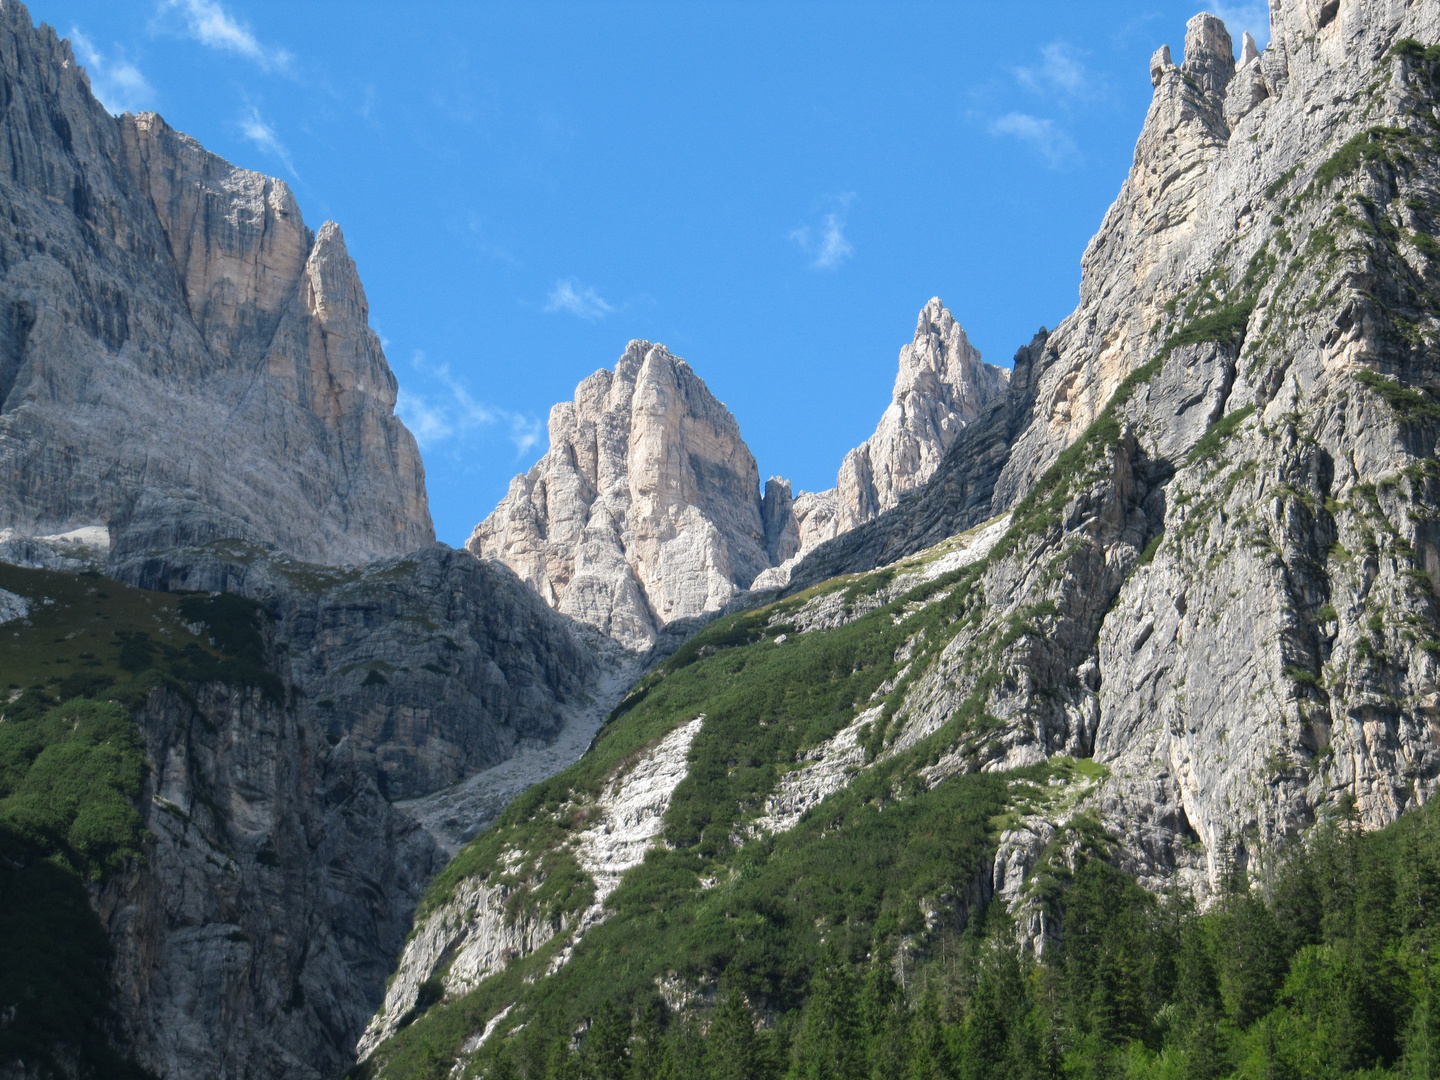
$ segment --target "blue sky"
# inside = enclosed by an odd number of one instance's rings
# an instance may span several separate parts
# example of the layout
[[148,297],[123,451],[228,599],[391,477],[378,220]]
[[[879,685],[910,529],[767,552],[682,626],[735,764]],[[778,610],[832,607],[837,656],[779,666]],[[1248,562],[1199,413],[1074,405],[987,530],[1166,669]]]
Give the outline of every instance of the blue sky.
[[[1150,97],[1148,57],[1167,42],[1179,57],[1192,4],[1155,0],[1020,0],[1007,4],[757,0],[540,3],[206,0],[34,0],[30,12],[73,40],[100,97],[113,111],[153,109],[230,161],[288,179],[312,228],[337,219],[357,260],[402,396],[402,412],[422,443],[438,536],[457,545],[546,447],[544,417],[587,374],[614,363],[632,337],[662,342],[688,361],[735,414],[764,476],[780,473],[806,489],[830,487],[844,452],[868,436],[888,401],[898,353],[928,297],[941,295],[989,361],[1005,364],[1040,325],[1056,325],[1076,304],[1080,255],[1122,182]],[[1237,42],[1246,27],[1265,45],[1262,3],[1220,6]]]

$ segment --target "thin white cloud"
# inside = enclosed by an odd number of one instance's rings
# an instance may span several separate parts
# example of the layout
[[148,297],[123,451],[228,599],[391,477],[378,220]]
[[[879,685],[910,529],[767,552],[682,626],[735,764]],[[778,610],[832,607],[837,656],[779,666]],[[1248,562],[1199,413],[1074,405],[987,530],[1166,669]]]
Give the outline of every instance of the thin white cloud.
[[298,178],[289,150],[279,138],[273,127],[265,121],[256,107],[252,106],[247,114],[239,121],[242,134],[261,149],[277,158],[283,163],[290,174]]
[[990,127],[991,134],[1012,136],[1029,145],[1043,156],[1051,167],[1059,167],[1075,160],[1078,150],[1072,138],[1052,120],[1039,118],[1023,113],[1011,112],[994,121]]
[[517,457],[525,455],[547,435],[547,428],[545,422],[537,418],[511,414],[510,418],[511,432],[510,439],[517,449]]
[[1039,65],[1014,68],[1015,77],[1024,85],[1037,92],[1050,93],[1056,92],[1073,97],[1086,97],[1091,95],[1094,89],[1092,75],[1080,59],[1080,53],[1071,45],[1065,42],[1054,42],[1041,48],[1041,61]]
[[284,49],[263,44],[248,27],[234,18],[218,0],[161,0],[161,11],[176,11],[182,18],[189,36],[205,46],[233,53],[258,64],[262,69],[284,71],[289,70],[294,58]]
[[439,392],[423,394],[402,387],[397,394],[396,412],[413,433],[422,449],[431,449],[456,441],[497,424],[503,424],[509,428],[508,440],[516,447],[517,459],[531,450],[546,436],[546,426],[543,420],[527,415],[489,406],[475,399],[467,387],[456,378],[447,364],[431,365],[423,352],[417,350],[412,357],[412,367],[437,386]]
[[1225,23],[1234,43],[1238,55],[1245,30],[1250,32],[1255,39],[1259,48],[1264,49],[1269,42],[1269,5],[1264,3],[1249,2],[1245,3],[1213,5],[1208,9]]
[[134,64],[122,59],[107,62],[90,39],[77,28],[72,28],[69,37],[77,58],[87,71],[95,97],[113,114],[141,111],[154,105],[155,92],[138,68]]
[[558,281],[548,297],[544,310],[550,313],[565,312],[590,321],[596,321],[615,311],[614,307],[603,299],[593,288],[580,286],[574,279],[563,279]]
[[401,387],[397,393],[395,411],[412,433],[421,447],[426,448],[447,439],[455,432],[444,409],[431,404],[427,398]]
[[836,269],[854,254],[854,248],[845,235],[848,208],[855,197],[854,192],[842,194],[836,201],[840,204],[840,209],[825,213],[817,227],[803,226],[792,230],[788,236],[811,258],[811,268],[823,270]]

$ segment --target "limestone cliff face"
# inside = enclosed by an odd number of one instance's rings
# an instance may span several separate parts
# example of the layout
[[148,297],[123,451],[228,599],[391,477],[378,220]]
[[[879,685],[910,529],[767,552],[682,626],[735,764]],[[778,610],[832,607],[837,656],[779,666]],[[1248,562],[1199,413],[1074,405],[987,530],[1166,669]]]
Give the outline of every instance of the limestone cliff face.
[[115,945],[116,1021],[120,1046],[160,1077],[330,1078],[348,1069],[365,1023],[384,999],[386,979],[401,953],[413,910],[446,853],[398,800],[435,792],[555,737],[568,718],[588,705],[598,668],[592,648],[508,570],[438,544],[361,568],[328,568],[266,554],[255,546],[228,542],[134,559],[127,575],[145,587],[240,593],[264,604],[265,663],[285,692],[279,696],[217,683],[155,692],[137,713],[152,770],[141,811],[154,838],[147,861],[106,885],[96,902]]
[[800,556],[893,508],[905,494],[929,482],[962,430],[1007,395],[1010,371],[983,362],[960,325],[939,298],[932,298],[919,314],[913,341],[902,348],[892,399],[870,439],[845,455],[834,488],[821,492],[803,492],[794,501],[795,543],[776,559],[776,567],[761,578],[756,587],[784,585]]
[[112,118],[94,99],[69,47],[47,27],[35,29],[23,4],[0,2],[0,129],[0,198],[8,210],[0,234],[0,532],[22,537],[103,526],[130,550],[237,535],[275,545],[300,557],[340,563],[406,551],[434,538],[414,439],[393,414],[396,385],[367,317],[366,298],[338,227],[330,222],[311,234],[286,183],[236,168],[150,114]]
[[476,529],[466,547],[477,556],[504,561],[555,607],[635,648],[649,647],[664,624],[720,608],[770,564],[756,462],[740,435],[735,419],[686,364],[661,346],[635,340],[612,371],[600,371],[577,386],[575,401],[556,405],[549,418],[550,450],[526,475],[516,477],[504,501]]
[[892,399],[871,438],[847,454],[838,475],[836,531],[844,532],[894,506],[903,494],[927,482],[963,428],[1006,391],[1009,371],[983,362],[961,327],[939,298],[932,298],[919,315],[913,341],[902,349]]
[[[795,585],[892,561],[949,531],[1014,508],[1015,531],[986,572],[983,589],[996,618],[1056,608],[994,661],[1015,683],[988,693],[986,710],[1006,724],[987,769],[1077,748],[1111,767],[1095,798],[1134,870],[1156,882],[1175,874],[1203,892],[1225,865],[1248,865],[1344,797],[1373,828],[1434,795],[1440,775],[1437,576],[1440,539],[1435,533],[1436,387],[1435,177],[1440,70],[1407,40],[1440,41],[1440,10],[1431,5],[1280,0],[1272,5],[1272,42],[1262,54],[1245,42],[1238,66],[1224,25],[1203,14],[1188,25],[1183,66],[1162,48],[1150,65],[1155,94],[1127,181],[1084,257],[1081,307],[1016,363],[1024,393],[964,432],[922,496],[823,548],[795,570]],[[1010,448],[993,454],[1000,433],[1020,423]],[[1043,846],[1044,828],[1015,843]],[[975,684],[952,675],[961,695]]]
[[871,439],[845,456],[835,489],[793,497],[789,481],[772,476],[760,496],[757,467],[732,417],[686,364],[647,342],[632,342],[614,372],[601,371],[578,386],[575,401],[557,405],[550,416],[551,449],[527,475],[516,477],[500,506],[478,526],[467,546],[475,555],[504,561],[554,606],[633,648],[649,648],[664,625],[717,610],[745,589],[783,586],[799,556],[895,505],[903,494],[928,481],[964,426],[1006,395],[1009,372],[985,363],[938,297],[921,310],[913,342],[902,348],[893,398]]
[[[1237,870],[1262,883],[1264,863],[1327,814],[1352,811],[1365,829],[1381,827],[1440,793],[1440,146],[1439,6],[1374,0],[1272,0],[1272,41],[1263,53],[1243,42],[1239,64],[1226,27],[1208,14],[1190,20],[1181,66],[1162,48],[1150,68],[1155,91],[1130,174],[1085,256],[1078,310],[1018,353],[1010,391],[975,414],[918,493],[801,557],[782,601],[716,633],[690,661],[723,670],[728,694],[771,649],[826,649],[825,634],[866,617],[886,681],[837,710],[826,740],[776,762],[775,780],[727,819],[736,879],[775,848],[742,849],[759,833],[792,829],[797,817],[873,768],[918,790],[1064,758],[1092,759],[1006,823],[979,895],[1009,905],[1022,938],[1039,948],[1055,930],[1034,887],[1037,868],[1065,872],[1082,847],[1104,855],[1156,890],[1177,887],[1205,902],[1223,875]],[[489,997],[490,1023],[453,1049],[460,1062],[487,1036],[536,1021],[523,987]],[[675,894],[674,911],[727,879],[719,869]],[[745,760],[745,733],[701,733],[727,741],[712,760]],[[737,663],[723,656],[728,634],[750,643]],[[634,708],[659,710],[656,681]],[[977,905],[950,901],[958,926]],[[574,803],[548,813],[564,828]],[[1084,837],[1100,821],[1106,842]]]

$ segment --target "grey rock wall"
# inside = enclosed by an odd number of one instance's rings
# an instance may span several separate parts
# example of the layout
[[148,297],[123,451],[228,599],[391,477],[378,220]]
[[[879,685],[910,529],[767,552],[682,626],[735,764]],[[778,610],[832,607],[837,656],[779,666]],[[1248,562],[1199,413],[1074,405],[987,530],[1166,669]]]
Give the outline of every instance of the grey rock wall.
[[921,310],[912,343],[902,348],[892,401],[871,438],[844,458],[834,490],[793,494],[788,480],[773,476],[760,496],[757,466],[733,418],[685,363],[647,342],[632,342],[614,372],[600,371],[579,386],[574,401],[555,406],[550,419],[551,449],[526,476],[516,477],[500,506],[476,528],[467,548],[510,565],[554,606],[635,649],[649,648],[669,623],[717,611],[743,591],[780,588],[805,552],[893,507],[908,492],[928,480],[965,427],[1006,397],[1010,372],[985,363],[938,297]]
[[438,544],[357,569],[301,563],[242,542],[227,542],[151,555],[125,565],[131,582],[145,587],[237,592],[262,604],[267,667],[281,680],[283,700],[214,683],[195,688],[194,697],[157,690],[139,714],[153,771],[143,810],[155,843],[145,864],[107,886],[98,903],[116,946],[115,978],[122,1044],[160,1077],[334,1077],[350,1066],[363,1027],[384,999],[386,981],[401,953],[415,906],[447,852],[396,800],[436,794],[517,754],[553,741],[569,718],[591,705],[601,677],[593,646],[507,569]]
[[111,117],[95,99],[68,45],[48,27],[34,28],[24,4],[3,0],[0,11],[0,195],[7,212],[0,228],[0,530],[22,538],[96,527],[114,530],[118,547],[164,546],[181,533],[188,542],[240,535],[319,561],[353,562],[409,550],[434,538],[414,439],[393,414],[396,385],[368,319],[365,296],[337,225],[310,232],[286,183],[229,165],[153,115]]
[[666,623],[720,609],[769,565],[757,467],[734,418],[686,364],[660,345],[632,341],[614,371],[600,371],[577,386],[575,401],[557,404],[550,414],[550,450],[526,475],[516,477],[505,499],[476,529],[466,547],[476,555],[506,562],[551,605],[639,650],[648,649]]
[[[1431,5],[1274,3],[1272,44],[1261,54],[1247,46],[1237,67],[1225,27],[1207,14],[1190,21],[1182,66],[1161,48],[1150,67],[1156,90],[1128,179],[1084,257],[1080,308],[1018,361],[1011,400],[964,431],[929,486],[891,512],[810,554],[794,574],[794,586],[883,564],[932,544],[940,533],[1013,509],[1016,525],[982,584],[988,613],[976,633],[958,637],[932,686],[912,690],[906,721],[916,732],[972,691],[987,665],[1001,677],[984,706],[1005,728],[981,754],[981,767],[997,768],[1061,752],[1092,754],[1112,771],[1095,796],[1128,867],[1155,884],[1175,874],[1203,894],[1226,865],[1261,869],[1266,852],[1343,803],[1375,828],[1431,797],[1440,774],[1436,503],[1438,287],[1434,260],[1437,76],[1423,59],[1391,50],[1399,40],[1440,41],[1440,10]],[[1034,630],[995,654],[986,629],[1051,605]]]

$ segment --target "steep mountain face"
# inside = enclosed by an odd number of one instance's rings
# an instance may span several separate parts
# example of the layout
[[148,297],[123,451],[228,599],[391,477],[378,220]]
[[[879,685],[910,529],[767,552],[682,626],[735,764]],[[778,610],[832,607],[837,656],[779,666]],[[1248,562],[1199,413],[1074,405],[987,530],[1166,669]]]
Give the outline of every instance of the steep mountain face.
[[[1182,67],[1162,48],[1151,63],[1156,90],[1130,177],[1085,256],[1081,308],[1044,342],[1036,367],[1033,418],[1011,449],[987,507],[976,501],[957,526],[1017,504],[1025,529],[986,595],[1012,614],[1053,602],[1044,644],[1033,639],[1000,666],[1020,689],[988,702],[996,716],[1028,719],[1005,738],[1004,760],[1024,761],[1075,739],[1114,771],[1102,795],[1107,822],[1124,836],[1137,873],[1190,876],[1200,888],[1308,826],[1324,806],[1344,794],[1373,828],[1428,798],[1436,777],[1434,587],[1432,386],[1436,296],[1433,202],[1434,60],[1406,40],[1436,41],[1440,17],[1428,6],[1284,4],[1273,8],[1273,40],[1263,55],[1247,45],[1237,70],[1223,24],[1204,16],[1190,22]],[[917,504],[843,539],[796,574],[799,582],[888,561],[932,537],[921,521],[954,501],[948,478]],[[971,444],[962,436],[947,474],[964,477]],[[1055,703],[1038,702],[1032,688],[1048,683]]]
[[560,611],[596,627],[632,648],[647,649],[665,623],[719,609],[767,567],[765,518],[755,460],[740,435],[735,419],[685,363],[660,345],[632,341],[613,372],[600,371],[577,386],[575,401],[556,405],[549,418],[550,450],[525,476],[516,476],[504,501],[477,528],[466,546],[473,554],[505,562]]
[[498,508],[478,526],[467,546],[477,556],[501,560],[532,584],[549,604],[635,649],[650,648],[665,625],[717,611],[745,590],[783,587],[800,555],[895,505],[903,494],[927,481],[962,428],[1005,395],[1009,372],[983,363],[959,325],[937,297],[921,311],[913,342],[902,349],[893,398],[871,439],[846,455],[835,489],[794,497],[788,480],[772,476],[760,494],[757,466],[732,416],[684,361],[647,342],[632,342],[614,372],[600,371],[577,387],[575,401],[557,405],[550,416],[551,449],[527,475],[516,477]]
[[1010,371],[983,362],[957,321],[939,298],[932,298],[920,312],[913,341],[901,349],[893,397],[871,438],[847,454],[838,473],[836,488],[821,492],[803,492],[794,502],[793,543],[776,554],[777,566],[754,584],[758,588],[784,585],[799,556],[894,507],[903,495],[927,483],[964,427],[1006,396]]
[[[33,689],[3,706],[6,735],[27,745],[28,705],[61,707],[72,696],[125,702],[137,728],[146,768],[135,799],[144,852],[91,885],[91,899],[112,944],[113,1034],[121,1049],[159,1077],[329,1077],[344,1072],[404,943],[415,905],[454,841],[410,811],[415,797],[431,795],[575,728],[586,739],[614,701],[594,694],[598,663],[592,646],[505,568],[438,545],[354,569],[299,563],[238,540],[150,555],[130,568],[140,590],[96,574],[0,567],[8,602],[0,676]],[[47,1017],[24,997],[3,1003],[19,1017],[11,1032],[44,1031]],[[0,833],[16,822],[14,758],[0,782]],[[43,851],[27,848],[9,864],[39,862]]]
[[113,118],[95,101],[70,49],[48,27],[36,30],[23,3],[0,3],[4,146],[0,193],[8,212],[0,231],[0,509],[0,535],[13,538],[99,528],[111,531],[116,544],[133,551],[238,536],[276,545],[300,558],[348,563],[401,552],[434,540],[415,440],[393,414],[396,385],[368,319],[365,296],[338,225],[309,231],[285,182],[234,168],[151,114]]
[[[0,737],[0,1041],[0,1076],[93,1076],[334,1077],[344,1072],[402,948],[415,904],[448,852],[485,822],[438,818],[426,800],[537,754],[549,771],[575,760],[622,688],[598,664],[616,650],[549,607],[506,568],[434,543],[415,442],[393,414],[396,384],[367,320],[366,297],[337,225],[309,231],[285,183],[232,167],[152,115],[110,117],[93,98],[68,46],[11,0],[0,3],[0,423]],[[486,791],[492,816],[511,789]]]
[[[435,1054],[473,1075],[503,1053],[523,1062],[613,1002],[628,1010],[706,1011],[719,986],[737,987],[761,1018],[800,1009],[825,955],[892,958],[896,973],[932,968],[977,913],[998,901],[1032,954],[1066,943],[1057,896],[1100,859],[1160,891],[1173,883],[1203,903],[1228,882],[1263,884],[1278,855],[1329,813],[1375,830],[1432,797],[1440,771],[1439,467],[1440,195],[1440,9],[1432,4],[1275,0],[1267,50],[1245,43],[1239,65],[1224,24],[1207,14],[1190,21],[1181,66],[1162,48],[1150,66],[1155,92],[1128,179],[1084,257],[1080,308],[1019,353],[1009,394],[973,415],[922,492],[802,558],[784,599],[719,620],[636,687],[581,762],[513,806],[436,880],[401,969],[410,1023],[370,1051],[371,1076],[416,1076]],[[632,778],[665,795],[662,826],[616,886],[590,863],[590,829],[631,800]],[[436,942],[441,931],[472,955],[509,958],[463,980]],[[688,751],[660,783],[652,769],[683,731]],[[499,903],[525,939],[488,928]],[[1285,999],[1301,1010],[1304,982],[1291,982]],[[1394,1044],[1365,1061],[1397,1062]]]

